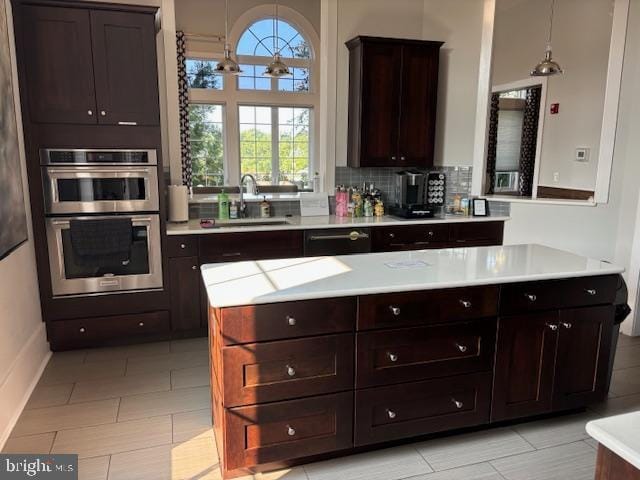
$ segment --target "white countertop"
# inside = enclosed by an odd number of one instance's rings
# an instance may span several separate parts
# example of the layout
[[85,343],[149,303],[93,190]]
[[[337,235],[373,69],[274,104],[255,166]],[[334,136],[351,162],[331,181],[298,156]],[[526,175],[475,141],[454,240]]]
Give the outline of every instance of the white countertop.
[[203,265],[201,269],[210,304],[214,307],[223,307],[372,294],[530,281],[621,273],[623,268],[607,263],[536,244],[360,254],[355,255],[316,257],[210,264]]
[[[318,228],[323,229],[335,228],[362,227],[426,224],[479,222],[496,221],[507,221],[511,217],[503,216],[478,217],[449,215],[425,219],[404,219],[390,216],[376,217],[338,217],[334,215],[307,217],[294,216],[290,217],[272,217],[265,220],[287,222],[286,224],[264,225],[258,224],[266,219],[257,218],[220,221],[226,226],[222,228],[201,228],[198,218],[185,223],[167,223],[167,235],[177,235],[200,234],[263,231],[286,230],[298,230]],[[256,225],[247,226],[245,225],[233,227],[233,223],[252,223],[256,223]]]
[[588,422],[586,426],[587,433],[601,444],[640,470],[640,411],[604,418]]

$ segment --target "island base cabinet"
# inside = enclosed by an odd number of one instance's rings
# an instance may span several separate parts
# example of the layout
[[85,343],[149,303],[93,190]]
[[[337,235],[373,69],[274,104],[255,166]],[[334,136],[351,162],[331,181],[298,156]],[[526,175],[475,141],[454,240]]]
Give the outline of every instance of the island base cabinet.
[[355,445],[360,446],[378,443],[459,428],[479,425],[489,423],[491,386],[492,376],[490,372],[480,374],[459,376],[387,387],[381,387],[356,391],[355,402]]
[[[223,421],[224,450],[221,455],[224,477],[228,478],[256,471],[285,466],[290,459],[311,456],[352,447],[353,423],[353,392],[347,392],[338,394],[313,397],[305,399],[218,410],[224,419],[216,418],[216,422]],[[252,469],[259,465],[259,469]]]

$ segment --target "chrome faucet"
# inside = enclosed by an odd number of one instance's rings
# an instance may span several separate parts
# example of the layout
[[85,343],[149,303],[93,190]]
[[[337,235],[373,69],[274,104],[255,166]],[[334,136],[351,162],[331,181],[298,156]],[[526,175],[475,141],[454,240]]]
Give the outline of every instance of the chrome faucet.
[[248,178],[252,180],[253,184],[251,192],[254,196],[258,194],[258,189],[257,182],[254,176],[250,174],[244,174],[241,178],[239,188],[240,186],[240,197],[239,216],[243,219],[246,215],[246,203],[244,200],[244,187],[245,179]]

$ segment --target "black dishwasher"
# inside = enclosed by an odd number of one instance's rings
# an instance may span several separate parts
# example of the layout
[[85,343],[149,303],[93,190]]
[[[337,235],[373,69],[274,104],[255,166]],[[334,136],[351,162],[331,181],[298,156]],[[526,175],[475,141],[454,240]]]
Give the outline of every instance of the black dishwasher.
[[336,229],[326,229],[306,230],[304,236],[304,256],[342,255],[371,252],[371,238],[370,229],[366,228],[338,228]]

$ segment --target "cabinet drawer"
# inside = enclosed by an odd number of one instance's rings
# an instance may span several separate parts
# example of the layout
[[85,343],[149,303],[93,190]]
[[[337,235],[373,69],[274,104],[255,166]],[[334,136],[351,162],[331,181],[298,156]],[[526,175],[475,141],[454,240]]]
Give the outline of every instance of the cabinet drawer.
[[509,314],[569,307],[587,306],[613,303],[616,293],[618,279],[617,275],[606,275],[537,282],[531,282],[506,285],[502,287],[500,307],[501,314]]
[[473,246],[502,245],[503,237],[504,222],[475,222],[473,223],[455,223],[450,225],[450,241],[453,246],[458,246],[462,247]]
[[303,257],[303,231],[266,231],[264,232],[238,233],[219,233],[207,235],[201,235],[198,243],[201,263],[208,263],[266,259]]
[[223,402],[225,407],[254,404],[334,392],[353,388],[353,334],[328,336],[276,342],[227,347],[222,350]]
[[323,334],[350,332],[354,330],[356,318],[356,298],[339,298],[270,304],[245,307],[235,307],[220,309],[218,315],[224,345],[241,344]]
[[481,374],[467,375],[357,391],[355,397],[355,445],[359,446],[488,423],[490,412],[491,372]]
[[357,333],[357,360],[356,383],[357,388],[389,384],[491,370],[495,345],[496,327],[496,319],[486,319],[475,321],[446,325]]
[[167,247],[167,255],[169,258],[174,257],[198,256],[198,250],[197,237],[193,236],[167,236],[166,249]]
[[254,406],[225,409],[225,470],[232,470],[300,458],[351,447],[353,427],[353,392]]
[[435,248],[441,248],[445,246],[449,238],[449,225],[443,224],[434,224],[430,225],[419,225],[388,227],[378,227],[373,230],[374,239],[373,241],[374,251],[384,251],[407,250]]
[[47,325],[49,340],[56,351],[71,348],[105,345],[112,341],[130,337],[163,334],[169,334],[170,328],[169,313],[165,311],[139,314],[67,320],[51,321]]
[[417,292],[386,294],[365,296],[359,297],[358,330],[363,330],[379,328],[430,324],[494,316],[497,315],[499,286],[483,286],[442,290],[430,290]]

